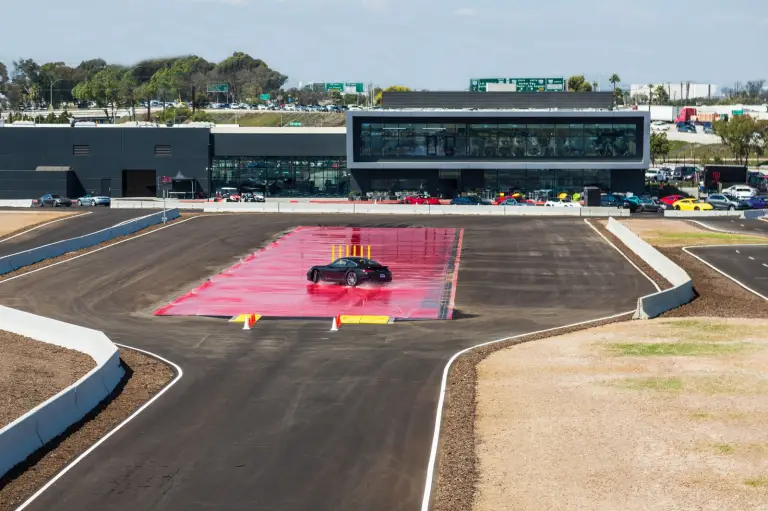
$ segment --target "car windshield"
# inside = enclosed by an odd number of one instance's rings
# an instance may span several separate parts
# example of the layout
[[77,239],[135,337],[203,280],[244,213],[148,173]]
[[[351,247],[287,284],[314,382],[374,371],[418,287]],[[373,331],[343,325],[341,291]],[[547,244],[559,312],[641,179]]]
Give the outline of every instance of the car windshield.
[[54,198],[60,198],[61,196],[57,194],[53,194],[49,197]]

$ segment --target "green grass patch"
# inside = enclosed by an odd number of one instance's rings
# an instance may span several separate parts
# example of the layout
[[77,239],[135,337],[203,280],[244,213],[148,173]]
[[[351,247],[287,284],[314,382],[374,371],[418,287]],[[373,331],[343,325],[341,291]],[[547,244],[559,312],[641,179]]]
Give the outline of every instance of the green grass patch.
[[715,443],[717,444],[713,444],[713,446],[714,450],[721,454],[732,454],[735,450],[733,446],[729,444],[723,443]]
[[701,243],[710,241],[714,242],[735,243],[748,243],[752,242],[759,243],[766,243],[765,237],[724,233],[692,232],[656,232],[651,235],[656,240],[670,242],[692,242]]
[[653,377],[649,378],[626,379],[616,382],[625,388],[632,390],[648,390],[670,392],[681,392],[684,388],[684,382],[679,378],[666,378]]
[[753,487],[768,487],[768,477],[762,476],[763,477],[753,478],[745,480],[745,485]]
[[711,356],[731,354],[743,351],[749,346],[745,343],[701,343],[676,342],[672,343],[621,343],[609,344],[608,347],[613,353],[619,356]]
[[706,412],[694,412],[690,414],[690,417],[694,419],[705,420],[714,419],[714,415],[711,414]]

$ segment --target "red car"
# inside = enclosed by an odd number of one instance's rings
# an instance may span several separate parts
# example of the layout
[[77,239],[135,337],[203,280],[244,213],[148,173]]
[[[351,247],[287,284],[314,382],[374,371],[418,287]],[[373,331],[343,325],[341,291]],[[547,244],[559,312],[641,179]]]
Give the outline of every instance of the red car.
[[433,197],[428,197],[417,195],[412,195],[404,198],[403,203],[411,205],[420,205],[424,204],[431,205],[439,205],[440,203],[439,198]]
[[667,205],[671,206],[676,202],[687,197],[680,195],[671,195],[661,198],[660,201],[661,202]]

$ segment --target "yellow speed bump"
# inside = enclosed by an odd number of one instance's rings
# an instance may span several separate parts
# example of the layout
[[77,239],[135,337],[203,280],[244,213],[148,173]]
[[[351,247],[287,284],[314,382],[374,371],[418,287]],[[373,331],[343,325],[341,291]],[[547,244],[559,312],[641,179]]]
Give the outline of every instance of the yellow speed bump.
[[343,315],[339,318],[342,324],[386,324],[390,323],[390,316],[376,316],[354,315]]
[[[250,316],[250,314],[240,314],[240,315],[232,317],[229,321],[229,322],[240,323],[244,323],[246,317]],[[255,318],[255,322],[259,320],[262,316],[259,314],[254,314]]]

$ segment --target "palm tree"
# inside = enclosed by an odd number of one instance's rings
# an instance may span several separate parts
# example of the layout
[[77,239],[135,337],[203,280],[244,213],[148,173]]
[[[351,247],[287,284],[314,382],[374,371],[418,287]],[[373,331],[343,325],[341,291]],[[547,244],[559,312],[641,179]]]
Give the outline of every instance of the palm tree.
[[617,83],[621,82],[621,81],[620,77],[616,74],[615,73],[610,76],[609,81],[612,84],[614,91],[616,88]]
[[648,104],[651,105],[653,101],[653,84],[648,83],[649,93],[649,100]]
[[598,83],[597,81],[593,81],[592,84],[592,89],[593,91],[597,91],[598,89]]

